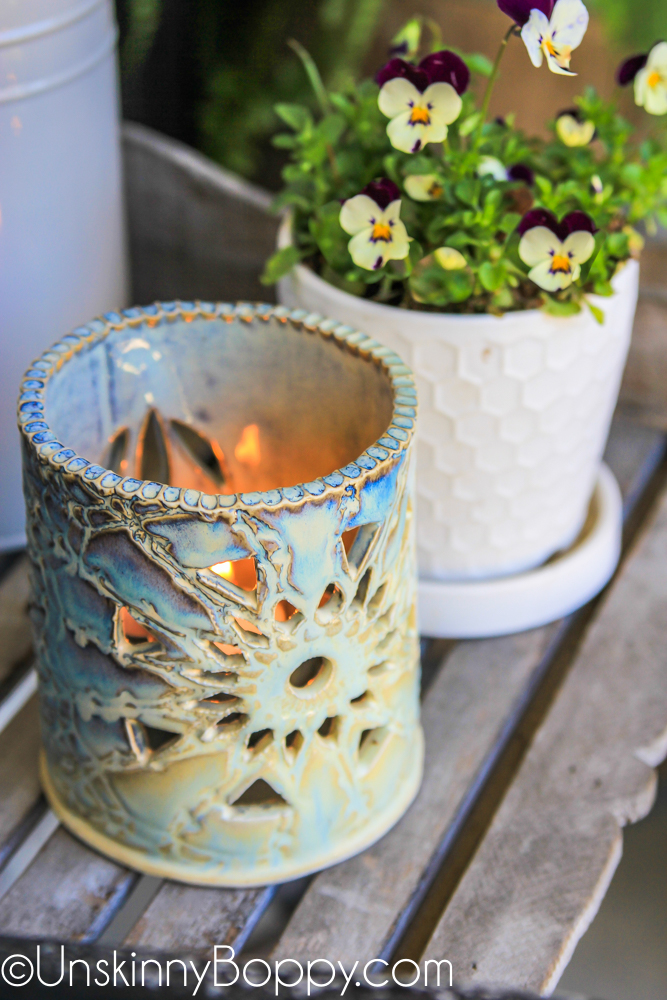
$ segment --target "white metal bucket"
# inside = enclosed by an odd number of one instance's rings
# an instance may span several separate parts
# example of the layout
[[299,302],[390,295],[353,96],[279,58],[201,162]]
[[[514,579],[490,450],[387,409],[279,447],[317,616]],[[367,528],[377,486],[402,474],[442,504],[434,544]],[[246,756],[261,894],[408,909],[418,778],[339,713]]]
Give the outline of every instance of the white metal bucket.
[[126,305],[126,269],[122,198],[117,76],[115,57],[116,30],[111,0],[0,0],[0,552],[24,544],[24,504],[21,489],[19,439],[15,424],[15,398],[21,375],[31,360],[65,332],[93,315]]

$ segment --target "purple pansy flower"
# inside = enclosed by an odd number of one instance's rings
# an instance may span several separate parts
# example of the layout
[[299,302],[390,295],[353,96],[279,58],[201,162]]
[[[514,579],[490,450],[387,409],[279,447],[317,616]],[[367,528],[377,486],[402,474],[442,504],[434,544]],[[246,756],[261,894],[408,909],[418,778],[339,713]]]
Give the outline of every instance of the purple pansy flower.
[[531,210],[524,217],[517,229],[521,237],[518,253],[523,262],[531,268],[528,277],[541,288],[550,292],[564,290],[580,277],[582,264],[589,260],[595,249],[594,235],[596,228],[592,219],[582,211],[571,212],[559,222],[552,213],[540,208]]
[[381,88],[378,100],[379,109],[390,119],[386,132],[394,148],[409,153],[418,151],[429,142],[443,142],[447,135],[448,126],[459,117],[462,109],[461,96],[469,85],[470,73],[462,59],[453,52],[444,50],[428,56],[417,66],[398,58],[391,59],[377,74],[376,79]]
[[532,9],[539,9],[550,20],[556,0],[498,0],[498,6],[500,10],[516,22],[521,28],[529,21]]
[[517,163],[509,167],[507,171],[507,178],[509,181],[522,182],[531,187],[534,185],[535,177],[533,170],[525,164],[521,163]]
[[360,193],[369,197],[383,210],[387,208],[390,203],[400,199],[400,191],[397,185],[391,180],[383,177],[382,179],[373,181],[366,185]]
[[617,71],[616,76],[617,83],[621,86],[626,86],[633,82],[639,72],[647,65],[648,59],[648,53],[633,56],[625,60],[620,66]]

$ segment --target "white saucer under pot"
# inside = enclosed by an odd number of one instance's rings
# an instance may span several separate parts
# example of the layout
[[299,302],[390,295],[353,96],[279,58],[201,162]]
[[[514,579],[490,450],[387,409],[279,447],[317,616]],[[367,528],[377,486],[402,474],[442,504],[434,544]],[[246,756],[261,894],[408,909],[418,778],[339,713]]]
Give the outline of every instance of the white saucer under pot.
[[[423,635],[455,637],[502,634],[541,625],[582,604],[606,583],[618,558],[620,512],[610,499],[613,476],[600,468],[629,346],[638,292],[639,266],[634,259],[621,268],[613,280],[614,294],[611,298],[590,297],[606,318],[601,326],[587,309],[572,317],[554,317],[536,309],[497,316],[440,314],[402,309],[355,297],[331,285],[301,264],[279,283],[279,299],[284,305],[337,319],[372,336],[398,353],[415,373],[419,394],[417,493],[417,536]],[[597,484],[597,496],[606,495],[606,532],[601,529],[595,557],[579,541]],[[555,553],[570,553],[559,557],[559,579],[572,596],[570,601],[557,600],[549,580]],[[586,586],[578,575],[586,558],[591,559]],[[281,229],[280,245],[289,243],[289,223]],[[455,615],[444,607],[450,601],[458,607]],[[521,592],[520,580],[533,580]],[[489,611],[503,606],[503,614]]]

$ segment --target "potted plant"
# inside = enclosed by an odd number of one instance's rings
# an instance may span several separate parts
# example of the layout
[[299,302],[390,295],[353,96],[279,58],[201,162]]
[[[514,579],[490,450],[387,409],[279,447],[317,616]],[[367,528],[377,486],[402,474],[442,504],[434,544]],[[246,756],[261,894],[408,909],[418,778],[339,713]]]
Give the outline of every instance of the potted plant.
[[[527,47],[526,83],[544,62],[552,72],[570,76],[572,55],[584,39],[589,15],[581,0],[497,0],[510,22],[494,62],[444,48],[434,27],[425,57],[423,22],[411,20],[395,40],[397,50],[373,80],[365,80],[349,92],[327,93],[308,54],[301,53],[320,105],[317,119],[304,107],[284,104],[276,109],[291,130],[274,140],[291,155],[278,205],[289,208],[277,253],[268,261],[264,281],[277,282],[283,304],[334,317],[370,334],[397,352],[417,373],[421,402],[418,442],[418,553],[423,590],[463,601],[473,617],[461,634],[482,634],[487,628],[477,614],[481,585],[497,597],[508,584],[507,631],[555,618],[590,597],[608,580],[618,555],[620,504],[601,460],[627,354],[636,303],[642,238],[634,226],[667,222],[667,144],[664,131],[639,143],[615,107],[589,89],[552,121],[550,140],[528,137],[515,127],[513,115],[489,121],[488,108],[504,51],[516,35]],[[618,84],[634,86],[636,102],[654,117],[667,113],[667,42],[621,65]],[[588,521],[607,517],[609,529],[584,570],[575,549],[561,567],[560,598],[554,601],[544,563],[573,546]],[[441,599],[434,620],[421,625],[432,634],[457,632]],[[517,616],[517,574],[522,575],[533,611]],[[479,105],[470,79],[482,76],[488,79]],[[590,506],[597,482],[599,502]]]

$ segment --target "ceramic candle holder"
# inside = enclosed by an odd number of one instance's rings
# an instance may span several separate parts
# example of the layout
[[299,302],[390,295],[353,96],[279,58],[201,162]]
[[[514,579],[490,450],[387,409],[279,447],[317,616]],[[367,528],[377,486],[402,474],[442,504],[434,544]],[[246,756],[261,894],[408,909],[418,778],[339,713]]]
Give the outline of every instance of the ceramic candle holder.
[[148,873],[200,884],[252,886],[296,877],[349,857],[380,837],[401,816],[416,793],[422,770],[422,739],[418,713],[418,642],[415,613],[416,578],[411,457],[417,397],[410,371],[393,352],[347,326],[280,307],[169,303],[109,315],[76,330],[35,362],[25,377],[19,402],[43,736],[42,780],[49,801],[62,822],[86,842],[118,861]]

